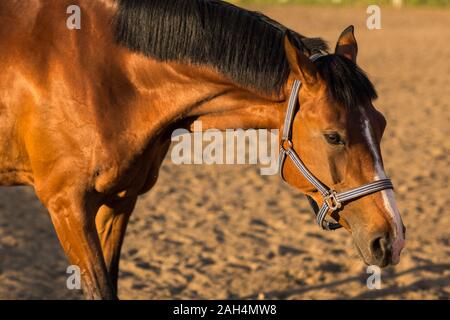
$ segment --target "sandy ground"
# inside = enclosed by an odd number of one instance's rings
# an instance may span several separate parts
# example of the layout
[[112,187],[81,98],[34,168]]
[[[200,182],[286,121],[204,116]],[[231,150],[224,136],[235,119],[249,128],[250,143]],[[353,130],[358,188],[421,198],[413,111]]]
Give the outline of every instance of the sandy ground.
[[[216,298],[337,299],[343,298],[410,299],[450,299],[450,227],[448,203],[449,186],[450,116],[450,11],[441,9],[382,9],[382,30],[370,31],[365,28],[366,8],[286,7],[258,7],[265,13],[306,35],[321,35],[334,46],[338,33],[349,24],[355,24],[360,49],[359,62],[372,78],[379,92],[380,98],[376,105],[387,116],[388,126],[383,145],[386,169],[396,185],[397,200],[408,231],[406,247],[400,265],[382,270],[382,290],[368,290],[365,284],[367,273],[346,231],[327,233],[319,230],[313,222],[312,215],[303,196],[280,181],[277,176],[260,176],[257,166],[175,166],[167,158],[162,168],[159,182],[152,192],[140,199],[130,223],[122,256],[119,294],[122,299]],[[67,290],[65,286],[66,259],[58,243],[46,212],[29,188],[1,188],[0,193],[0,299],[56,299],[81,298],[80,292]]]

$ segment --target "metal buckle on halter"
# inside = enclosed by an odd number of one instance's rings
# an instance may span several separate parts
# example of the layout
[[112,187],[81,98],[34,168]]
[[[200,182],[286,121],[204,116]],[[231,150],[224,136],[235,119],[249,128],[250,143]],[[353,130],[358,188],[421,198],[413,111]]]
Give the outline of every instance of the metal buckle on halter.
[[337,199],[337,192],[333,190],[331,190],[329,195],[325,196],[324,199],[325,202],[328,206],[330,211],[333,212],[341,208],[342,207],[342,203]]

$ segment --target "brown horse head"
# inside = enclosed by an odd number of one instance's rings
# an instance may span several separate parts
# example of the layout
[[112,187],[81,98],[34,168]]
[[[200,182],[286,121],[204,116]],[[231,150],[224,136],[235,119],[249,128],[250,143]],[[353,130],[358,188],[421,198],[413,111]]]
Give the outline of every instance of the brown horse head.
[[[339,192],[378,180],[386,178],[380,151],[380,142],[387,123],[384,117],[371,103],[376,97],[376,93],[372,85],[361,69],[356,65],[357,45],[353,32],[353,27],[349,27],[341,35],[336,46],[335,53],[323,56],[313,62],[293,44],[288,34],[285,39],[285,50],[291,70],[291,78],[300,80],[302,84],[298,97],[300,109],[295,116],[292,128],[292,136],[293,148],[307,167],[321,182]],[[404,243],[405,230],[394,199],[393,191],[389,189],[374,193],[345,204],[341,209],[330,215],[351,233],[359,252],[366,263],[382,266],[398,263]],[[324,203],[321,195],[297,169],[291,160],[287,160],[283,168],[283,175],[286,181],[311,197],[319,204]]]

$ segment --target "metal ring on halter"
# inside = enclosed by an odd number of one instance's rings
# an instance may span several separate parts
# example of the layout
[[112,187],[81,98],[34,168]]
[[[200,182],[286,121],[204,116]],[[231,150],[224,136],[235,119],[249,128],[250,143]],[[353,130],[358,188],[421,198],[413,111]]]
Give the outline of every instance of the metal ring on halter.
[[[282,149],[286,151],[293,148],[293,144],[291,140],[289,139],[282,139],[280,145]],[[285,145],[286,141],[288,143],[288,147],[286,149]]]
[[330,211],[333,212],[341,208],[342,207],[342,203],[338,200],[337,196],[337,192],[335,190],[331,190],[329,195],[325,197],[324,196],[324,200],[328,206]]

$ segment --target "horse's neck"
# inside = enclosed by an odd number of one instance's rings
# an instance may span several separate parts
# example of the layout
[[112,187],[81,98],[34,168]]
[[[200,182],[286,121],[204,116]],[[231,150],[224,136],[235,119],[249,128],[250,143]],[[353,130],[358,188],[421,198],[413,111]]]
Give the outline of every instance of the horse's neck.
[[132,63],[132,68],[130,76],[141,96],[139,100],[145,104],[151,114],[151,119],[159,119],[154,123],[164,127],[185,123],[185,120],[201,120],[203,130],[211,128],[219,129],[250,128],[279,128],[281,119],[285,106],[284,97],[265,96],[247,88],[243,88],[231,82],[221,75],[208,68],[175,63],[163,63],[139,56],[134,57],[140,63]]
[[[125,48],[119,48],[116,53],[112,53],[115,63],[125,67],[124,74],[129,80],[128,86],[135,87],[138,98],[134,99],[131,107],[137,111],[135,123],[144,127],[149,125],[148,119],[151,119],[150,131],[146,134],[152,136],[153,131],[160,131],[169,126],[174,126],[186,119],[194,119],[201,120],[205,130],[209,128],[225,129],[242,128],[278,128],[285,105],[283,101],[285,97],[266,96],[248,89],[240,87],[210,68],[176,63],[165,63],[153,60],[142,55],[131,53]],[[104,21],[112,21],[112,16],[117,9],[117,0],[97,0],[93,2],[85,0],[86,4],[101,5],[92,9],[100,15],[98,29],[102,30],[106,28],[107,33],[111,31]],[[105,39],[109,39],[109,35],[105,35]],[[120,82],[115,85],[121,87]]]

